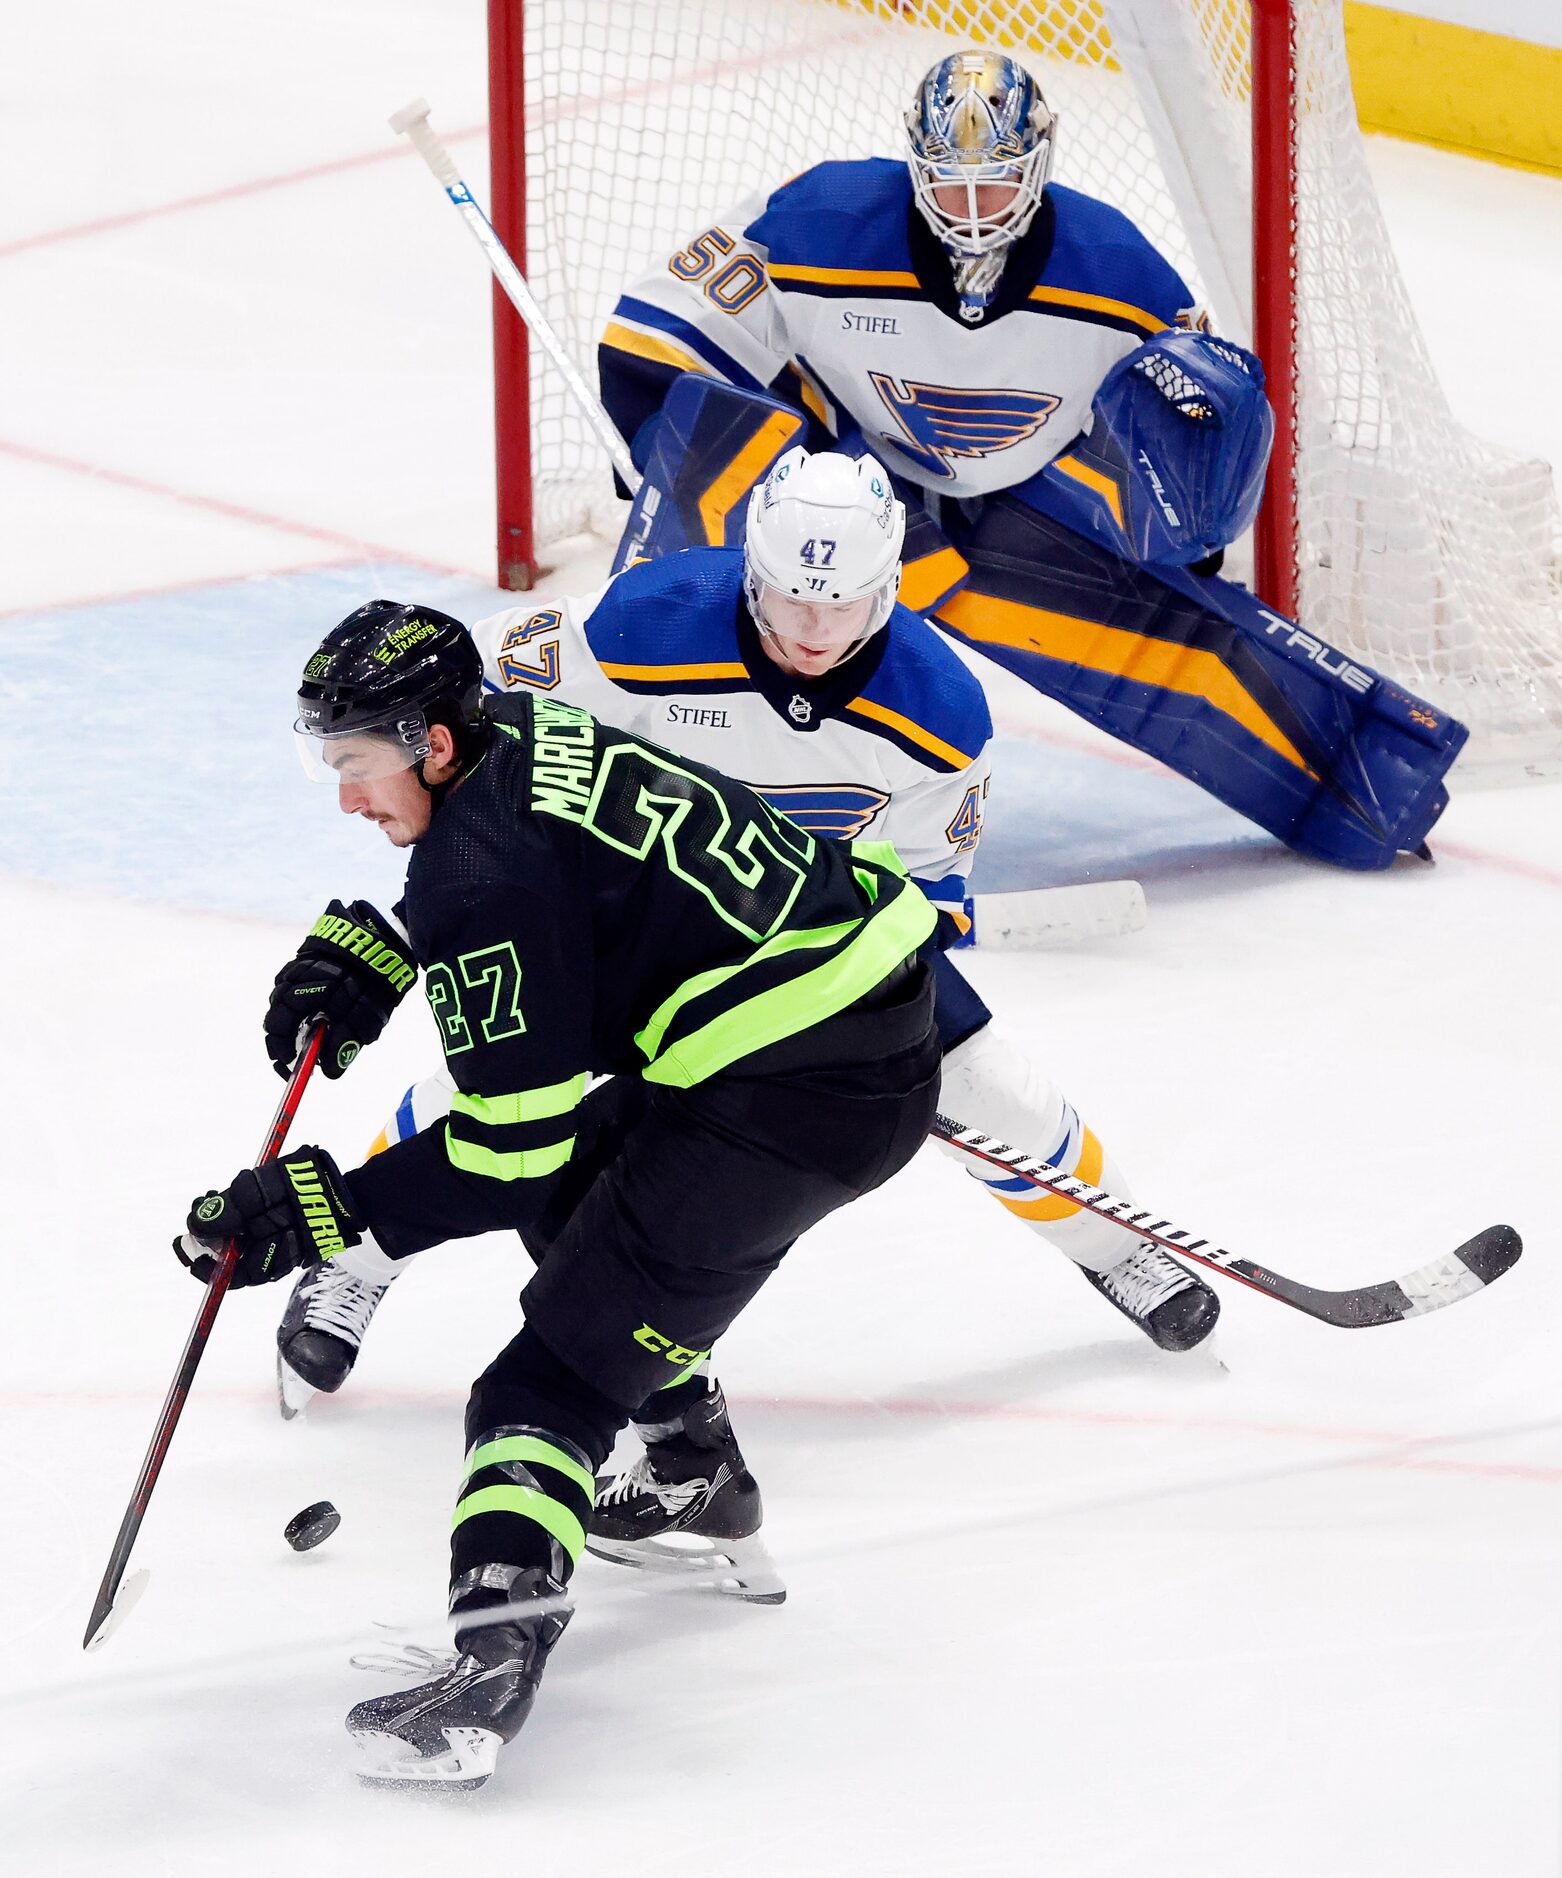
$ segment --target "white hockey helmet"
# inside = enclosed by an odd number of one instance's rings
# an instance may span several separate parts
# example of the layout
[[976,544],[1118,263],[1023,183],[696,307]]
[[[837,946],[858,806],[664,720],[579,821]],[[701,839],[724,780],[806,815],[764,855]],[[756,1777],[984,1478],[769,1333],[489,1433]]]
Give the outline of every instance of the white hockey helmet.
[[[905,506],[895,497],[889,476],[872,457],[821,451],[813,456],[799,445],[783,454],[749,498],[744,543],[745,594],[760,631],[774,637],[777,623],[766,615],[766,592],[809,609],[814,628],[810,636],[842,647],[842,658],[855,651],[887,622],[899,591],[905,523]],[[842,632],[830,632],[831,610],[841,610]],[[873,602],[866,612],[855,603],[866,599]]]

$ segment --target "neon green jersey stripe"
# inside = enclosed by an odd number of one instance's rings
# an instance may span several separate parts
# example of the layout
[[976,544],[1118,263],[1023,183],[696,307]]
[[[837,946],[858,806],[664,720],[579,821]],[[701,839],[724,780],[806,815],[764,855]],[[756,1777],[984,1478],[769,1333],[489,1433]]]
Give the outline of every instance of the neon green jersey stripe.
[[460,1139],[447,1129],[446,1140],[449,1160],[457,1169],[502,1181],[543,1177],[556,1171],[568,1162],[574,1146],[574,1136],[559,1143],[532,1150],[499,1152]]
[[678,1087],[692,1087],[737,1059],[831,1017],[872,989],[933,932],[938,915],[919,890],[907,883],[883,909],[866,921],[857,937],[834,958],[795,979],[756,996],[718,1016],[649,1064],[642,1074],[646,1081]]
[[[854,858],[869,862],[901,879],[908,878],[908,869],[891,841],[886,840],[861,838],[848,843]],[[871,898],[877,899],[877,895],[872,893]]]
[[710,1356],[710,1352],[705,1352],[685,1369],[676,1373],[666,1382],[660,1386],[661,1390],[666,1390],[680,1386],[702,1371]]
[[593,1500],[595,1492],[595,1477],[570,1456],[554,1445],[534,1436],[517,1435],[504,1437],[479,1445],[468,1458],[464,1478],[469,1478],[482,1468],[510,1461],[529,1461],[549,1467],[568,1478]]
[[635,1038],[636,1044],[649,1059],[656,1056],[666,1031],[684,1005],[714,989],[757,964],[800,950],[833,946],[853,932],[860,922],[850,919],[827,927],[780,932],[738,964],[713,968],[686,981],[658,1008]]
[[515,1485],[494,1485],[464,1497],[457,1505],[452,1521],[452,1531],[467,1520],[486,1513],[509,1512],[536,1522],[561,1544],[573,1562],[578,1562],[585,1543],[585,1531],[579,1519],[559,1502],[540,1492]]
[[485,1097],[457,1092],[451,1100],[451,1113],[464,1115],[483,1125],[496,1126],[551,1118],[569,1113],[579,1102],[585,1091],[587,1075],[583,1073],[555,1084],[501,1096]]
[[[844,921],[828,927],[780,932],[737,965],[715,968],[686,982],[654,1012],[634,1041],[649,1059],[655,1058],[672,1020],[686,1003],[708,992],[751,966],[796,950],[828,947],[847,935],[858,921]],[[904,862],[890,841],[861,839],[847,844],[854,859],[860,859],[903,881],[908,878]],[[871,904],[877,904],[881,880],[869,868],[853,869]]]

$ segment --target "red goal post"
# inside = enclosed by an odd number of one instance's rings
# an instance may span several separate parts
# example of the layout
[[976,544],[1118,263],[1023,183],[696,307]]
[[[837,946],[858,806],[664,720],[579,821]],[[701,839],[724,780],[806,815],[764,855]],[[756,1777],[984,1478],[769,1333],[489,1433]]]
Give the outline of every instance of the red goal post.
[[[1263,357],[1277,417],[1276,448],[1254,546],[1259,594],[1326,640],[1427,694],[1471,724],[1473,757],[1534,766],[1562,753],[1562,529],[1549,465],[1522,460],[1470,434],[1453,419],[1427,355],[1382,222],[1354,113],[1340,0],[489,0],[493,221],[579,366],[594,377],[596,341],[618,292],[741,198],[823,159],[900,154],[900,118],[921,70],[961,44],[997,45],[1026,61],[1060,118],[1055,178],[1121,207],[1184,274],[1223,330]],[[525,587],[551,542],[582,531],[614,532],[619,518],[605,456],[499,294],[495,296],[495,389],[500,584]]]

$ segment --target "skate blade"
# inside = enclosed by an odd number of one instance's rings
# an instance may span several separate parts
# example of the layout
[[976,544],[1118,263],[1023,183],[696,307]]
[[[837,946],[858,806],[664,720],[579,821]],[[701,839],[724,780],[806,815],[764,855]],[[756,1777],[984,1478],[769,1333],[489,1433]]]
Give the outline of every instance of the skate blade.
[[276,1356],[276,1377],[279,1413],[284,1421],[290,1421],[306,1408],[319,1392],[290,1368],[279,1349]]
[[695,1534],[680,1534],[630,1541],[619,1541],[588,1534],[586,1548],[594,1557],[634,1568],[683,1578],[745,1601],[767,1604],[783,1604],[788,1594],[762,1541],[755,1537],[718,1540]]
[[1196,1344],[1185,1350],[1161,1350],[1160,1354],[1164,1361],[1182,1375],[1207,1381],[1228,1376],[1231,1370],[1224,1359],[1221,1325],[1217,1324],[1213,1330]]
[[1225,1357],[1221,1331],[1218,1325],[1216,1330],[1188,1354],[1201,1358],[1207,1371],[1217,1376],[1229,1376],[1231,1372]]
[[411,1744],[394,1735],[381,1732],[350,1732],[358,1756],[357,1779],[366,1786],[394,1789],[453,1792],[476,1791],[492,1776],[503,1738],[493,1731],[474,1727],[447,1727],[442,1730],[448,1745],[445,1753],[423,1757]]

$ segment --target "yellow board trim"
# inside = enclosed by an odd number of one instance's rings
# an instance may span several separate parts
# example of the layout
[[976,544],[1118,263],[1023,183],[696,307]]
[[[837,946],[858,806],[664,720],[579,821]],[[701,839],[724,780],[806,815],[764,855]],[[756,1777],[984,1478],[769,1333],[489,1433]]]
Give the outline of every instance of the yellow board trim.
[[1364,128],[1460,151],[1514,166],[1562,174],[1562,50],[1468,27],[1417,17],[1398,9],[1348,2],[1345,7],[1345,31],[1360,122]]
[[802,428],[802,420],[792,412],[773,412],[730,462],[719,472],[699,498],[698,507],[708,544],[718,546],[724,545],[726,520],[732,509],[746,497],[769,465]]
[[[1040,1192],[1028,1199],[1000,1194],[995,1195],[1005,1207],[1017,1216],[1033,1223],[1057,1223],[1082,1211],[1077,1202],[1047,1192]],[[1073,1171],[1074,1176],[1092,1186],[1098,1185],[1104,1163],[1104,1153],[1101,1142],[1088,1127],[1084,1131],[1083,1142],[1079,1158]]]
[[[1513,167],[1562,174],[1562,50],[1471,27],[1430,20],[1395,8],[1345,0],[1345,40],[1362,128],[1459,151]],[[1018,0],[997,6],[992,0],[835,0],[842,8],[909,25],[931,26],[957,40],[981,38],[982,43],[1119,70],[1097,0],[1077,0],[1072,12],[1046,27]]]
[[848,703],[846,709],[884,724],[958,768],[967,768],[973,759],[914,722],[889,708],[865,698],[857,698]]
[[922,611],[938,600],[969,572],[969,565],[955,549],[947,547],[904,564],[898,599],[914,611]]
[[1038,286],[1031,290],[1028,299],[1033,303],[1075,307],[1083,310],[1094,311],[1129,320],[1141,327],[1149,337],[1168,329],[1167,322],[1146,310],[1116,299],[1058,287]]
[[798,264],[771,264],[768,271],[771,280],[807,282],[822,284],[870,287],[874,286],[919,289],[921,284],[914,273],[907,271],[872,271],[843,268],[817,267]]
[[681,665],[624,664],[600,662],[598,667],[608,678],[633,681],[680,680],[699,680],[748,677],[746,667],[740,662],[727,662]]
[[660,363],[714,377],[709,367],[694,354],[669,339],[644,333],[610,320],[604,330],[602,344]]
[[1110,476],[1068,455],[1060,455],[1053,460],[1053,468],[1090,489],[1104,501],[1110,510],[1120,531],[1125,528],[1119,486]]
[[955,45],[977,40],[984,47],[1014,48],[1115,71],[1121,69],[1110,48],[1099,0],[1070,0],[1070,5],[1049,10],[1058,17],[1046,25],[1037,19],[1042,10],[1031,0],[834,0],[838,6],[895,22],[898,27],[912,26],[942,34]]
[[1318,780],[1297,749],[1215,654],[1092,621],[983,595],[973,595],[967,590],[951,598],[937,616],[976,642],[1002,644],[1208,701],[1313,780]]

